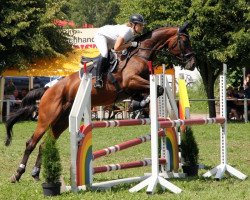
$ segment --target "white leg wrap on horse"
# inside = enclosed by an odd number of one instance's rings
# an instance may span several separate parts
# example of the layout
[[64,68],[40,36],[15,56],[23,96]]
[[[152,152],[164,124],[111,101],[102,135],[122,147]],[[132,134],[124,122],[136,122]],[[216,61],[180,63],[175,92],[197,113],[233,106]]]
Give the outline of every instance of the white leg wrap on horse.
[[24,164],[20,164],[20,166],[19,167],[23,169],[25,169],[26,166]]

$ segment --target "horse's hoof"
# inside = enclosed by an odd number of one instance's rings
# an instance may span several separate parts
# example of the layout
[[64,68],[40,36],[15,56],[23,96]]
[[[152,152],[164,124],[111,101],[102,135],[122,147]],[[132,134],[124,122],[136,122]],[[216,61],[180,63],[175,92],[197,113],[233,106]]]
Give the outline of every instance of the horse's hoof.
[[162,95],[163,95],[164,91],[164,88],[162,86],[158,85],[157,86],[157,97],[158,97]]
[[13,174],[10,179],[11,184],[12,183],[15,183],[19,180],[16,179],[16,175]]
[[40,181],[40,180],[39,176],[33,176],[34,180],[36,181]]
[[9,139],[6,139],[5,144],[5,146],[10,146],[11,142]]
[[39,176],[40,172],[40,168],[36,167],[34,167],[32,171],[31,175],[34,179],[35,181],[39,181],[40,180]]

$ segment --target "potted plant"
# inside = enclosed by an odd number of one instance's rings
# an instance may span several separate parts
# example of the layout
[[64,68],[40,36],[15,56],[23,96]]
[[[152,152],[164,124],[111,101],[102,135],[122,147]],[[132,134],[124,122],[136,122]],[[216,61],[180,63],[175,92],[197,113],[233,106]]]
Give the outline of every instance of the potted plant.
[[60,188],[61,184],[60,179],[62,169],[59,152],[56,145],[56,141],[53,135],[49,132],[46,137],[42,153],[42,160],[43,172],[42,174],[46,182],[42,184],[43,189],[45,197],[46,196],[55,196],[60,194]]
[[199,151],[198,146],[192,131],[191,127],[187,126],[184,132],[182,133],[181,138],[181,146],[180,144],[181,150],[181,154],[184,161],[183,166],[182,165],[183,172],[187,174],[187,176],[197,176],[198,174],[198,167],[199,169],[198,161],[198,157]]

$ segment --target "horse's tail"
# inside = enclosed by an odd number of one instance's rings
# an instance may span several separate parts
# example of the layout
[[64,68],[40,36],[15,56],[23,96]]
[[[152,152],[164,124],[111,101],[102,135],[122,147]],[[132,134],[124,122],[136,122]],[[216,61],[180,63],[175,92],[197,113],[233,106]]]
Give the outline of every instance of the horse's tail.
[[36,101],[41,99],[41,98],[45,92],[49,87],[44,87],[36,89],[30,91],[22,100],[21,104],[21,108],[24,107],[34,105],[36,105]]
[[27,121],[31,119],[32,119],[33,113],[38,110],[36,105],[30,105],[32,106],[27,106],[23,108],[18,109],[17,111],[9,116],[8,121],[7,119],[5,123],[6,131],[6,135],[7,133],[5,144],[7,146],[9,146],[11,142],[13,133],[12,129],[15,123],[23,121]]
[[13,133],[12,129],[16,122],[17,123],[18,122],[31,120],[33,118],[33,114],[36,110],[37,112],[37,105],[36,101],[41,99],[41,98],[45,92],[48,88],[49,87],[44,87],[46,88],[40,88],[32,90],[23,98],[20,108],[15,112],[9,116],[5,123],[6,131],[7,136],[6,137],[5,145],[8,146],[10,145],[12,138]]

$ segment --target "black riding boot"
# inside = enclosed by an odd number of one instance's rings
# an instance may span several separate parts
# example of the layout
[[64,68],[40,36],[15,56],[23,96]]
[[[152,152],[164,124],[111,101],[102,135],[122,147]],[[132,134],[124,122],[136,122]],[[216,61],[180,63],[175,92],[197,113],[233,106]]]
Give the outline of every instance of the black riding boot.
[[96,83],[94,85],[95,88],[101,88],[103,87],[102,72],[103,67],[105,67],[107,62],[107,58],[103,57],[101,57],[98,62],[97,64],[96,77]]

